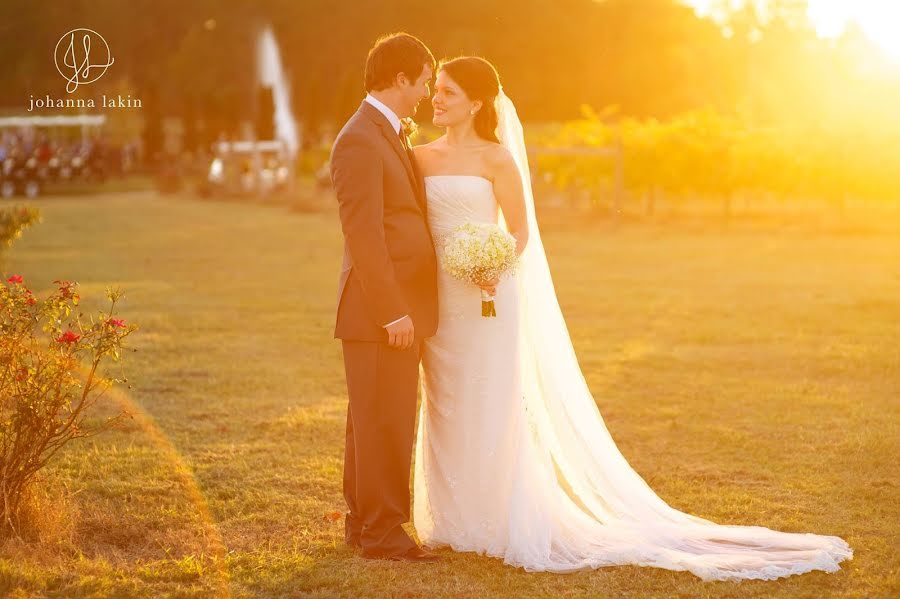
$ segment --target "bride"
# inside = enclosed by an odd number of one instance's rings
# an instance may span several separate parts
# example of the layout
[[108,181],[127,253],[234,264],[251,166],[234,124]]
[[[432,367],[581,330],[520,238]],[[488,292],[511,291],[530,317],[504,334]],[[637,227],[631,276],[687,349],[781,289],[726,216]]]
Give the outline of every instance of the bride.
[[522,128],[512,103],[503,93],[494,66],[479,57],[461,57],[441,64],[435,81],[434,124],[446,128],[445,136],[414,149],[426,186],[428,220],[440,258],[442,236],[466,220],[501,224],[516,238],[521,261],[517,273],[483,286],[495,295],[497,317],[485,318],[479,312],[481,289],[438,271],[439,326],[435,336],[425,339],[422,357],[423,390],[415,462],[414,526],[424,545],[491,555],[529,571],[568,572],[588,568],[627,564],[689,571],[705,580],[773,579],[818,569],[833,573],[853,551],[843,539],[833,536],[781,532],[757,526],[721,525],[677,510],[664,502],[627,463],[610,436],[582,374],[555,293],[536,221]]

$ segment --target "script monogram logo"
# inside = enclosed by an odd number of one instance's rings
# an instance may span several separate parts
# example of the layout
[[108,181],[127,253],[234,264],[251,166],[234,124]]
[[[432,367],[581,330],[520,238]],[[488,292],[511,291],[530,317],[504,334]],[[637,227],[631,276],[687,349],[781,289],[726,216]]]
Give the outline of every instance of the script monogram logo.
[[[100,34],[90,29],[80,28],[69,31],[63,35],[57,43],[54,53],[54,58],[57,70],[67,80],[66,91],[71,94],[81,85],[88,84],[98,80],[114,62],[108,44]],[[95,56],[99,56],[102,62],[91,63],[91,56],[92,48]]]

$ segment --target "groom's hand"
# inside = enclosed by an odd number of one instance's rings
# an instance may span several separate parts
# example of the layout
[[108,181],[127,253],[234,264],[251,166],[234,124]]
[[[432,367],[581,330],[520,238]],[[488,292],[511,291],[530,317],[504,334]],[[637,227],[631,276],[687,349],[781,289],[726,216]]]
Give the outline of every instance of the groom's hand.
[[414,344],[414,327],[411,319],[408,315],[397,322],[385,327],[388,334],[388,343],[392,348],[401,349],[408,349]]

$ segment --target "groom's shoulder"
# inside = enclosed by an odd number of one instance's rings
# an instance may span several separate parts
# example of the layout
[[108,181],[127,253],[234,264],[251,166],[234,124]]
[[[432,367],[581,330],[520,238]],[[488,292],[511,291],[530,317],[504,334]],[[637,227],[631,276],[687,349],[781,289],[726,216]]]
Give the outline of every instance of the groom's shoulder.
[[369,138],[378,133],[378,126],[360,109],[350,117],[339,132],[335,139],[335,144],[354,138]]

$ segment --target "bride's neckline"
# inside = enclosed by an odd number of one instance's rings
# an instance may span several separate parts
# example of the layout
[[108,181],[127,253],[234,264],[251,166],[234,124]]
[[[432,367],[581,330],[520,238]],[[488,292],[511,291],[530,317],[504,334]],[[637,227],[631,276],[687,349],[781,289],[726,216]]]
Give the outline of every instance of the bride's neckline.
[[490,179],[480,175],[454,174],[446,174],[442,175],[428,175],[424,176],[425,179],[434,178],[451,178],[456,177],[477,178],[492,183]]

